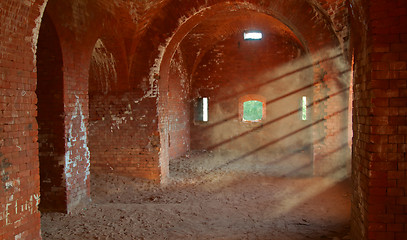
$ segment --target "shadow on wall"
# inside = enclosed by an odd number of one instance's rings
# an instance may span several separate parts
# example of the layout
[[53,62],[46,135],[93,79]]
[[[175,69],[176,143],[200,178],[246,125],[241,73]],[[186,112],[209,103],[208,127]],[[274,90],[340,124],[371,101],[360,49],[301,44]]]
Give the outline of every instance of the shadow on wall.
[[[345,177],[349,174],[347,167],[350,163],[347,133],[348,127],[348,113],[349,85],[348,80],[350,69],[343,59],[343,54],[337,49],[299,58],[258,76],[260,80],[242,90],[233,93],[215,94],[210,97],[210,119],[208,123],[195,124],[193,134],[200,137],[199,144],[196,140],[192,149],[225,152],[228,157],[215,166],[211,166],[213,171],[239,165],[239,162],[251,162],[249,169],[255,169],[260,172],[266,172],[275,176],[293,176],[330,175],[340,170]],[[266,102],[268,112],[272,112],[271,120],[263,119],[260,123],[246,124],[240,120],[234,101],[236,97],[251,92],[272,98]],[[314,72],[313,82],[300,82],[284,89],[287,84],[283,82],[300,76],[303,71],[306,76],[310,70]],[[301,95],[310,96],[312,100],[307,103],[307,121],[300,121],[301,106],[296,101]],[[329,78],[315,74],[316,66],[323,67],[330,73]],[[275,89],[282,88],[278,95],[268,94],[265,89]],[[318,83],[325,86],[324,92],[319,92],[315,87]],[[232,110],[228,111],[223,105],[230,105]],[[232,112],[233,114],[226,117],[220,118]],[[313,59],[312,65],[308,59]],[[315,150],[318,154],[315,159]],[[316,145],[319,149],[314,149]]]
[[[274,156],[267,153],[261,153],[261,151],[278,142],[288,138],[295,138],[298,133],[314,126],[315,125],[325,121],[327,119],[320,119],[302,128],[291,132],[281,137],[264,144],[249,152],[243,153],[226,150],[220,150],[215,147],[207,150],[212,153],[212,157],[207,160],[204,166],[206,172],[217,171],[225,171],[229,170],[235,172],[256,173],[279,177],[308,177],[313,175],[313,163],[308,161],[309,150],[313,145],[324,141],[327,137],[324,137],[315,141],[311,144],[300,146],[292,146],[292,150],[282,156]],[[325,175],[337,178],[343,178],[347,176],[346,169],[346,160],[338,166],[335,166]],[[337,148],[325,153],[322,157],[327,158],[331,155],[346,149],[349,147],[347,141],[346,143]],[[345,108],[326,118],[334,117],[337,114],[347,111],[347,108]],[[347,127],[343,127],[340,132],[347,132]]]

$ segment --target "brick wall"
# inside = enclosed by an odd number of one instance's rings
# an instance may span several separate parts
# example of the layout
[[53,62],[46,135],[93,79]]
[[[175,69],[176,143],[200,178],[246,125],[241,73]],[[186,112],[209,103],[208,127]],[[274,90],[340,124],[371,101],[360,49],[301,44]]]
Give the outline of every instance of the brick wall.
[[[340,71],[347,73],[340,51],[328,49],[327,52],[318,52],[311,57],[306,55],[305,51],[298,42],[289,35],[265,28],[261,28],[265,37],[260,41],[246,41],[242,39],[243,31],[232,35],[227,40],[221,41],[206,53],[193,74],[191,92],[192,100],[201,97],[209,97],[209,123],[197,123],[191,118],[191,149],[226,150],[237,156],[229,160],[237,162],[247,157],[257,158],[259,166],[266,159],[280,159],[274,163],[275,167],[291,165],[287,169],[273,174],[290,173],[328,175],[346,176],[350,161],[347,136],[348,86],[346,80],[349,75],[342,76]],[[265,119],[259,123],[243,123],[239,115],[239,98],[254,94],[265,97],[267,105]],[[302,96],[307,96],[309,108],[307,121],[301,121],[300,107]],[[318,79],[313,70],[319,66],[312,62],[317,60],[321,62],[321,66],[331,75]],[[256,23],[257,28],[263,25]],[[324,86],[318,86],[322,81]],[[252,22],[256,22],[253,15]],[[321,110],[318,106],[324,106]],[[320,130],[318,134],[313,133]]]
[[[61,1],[50,1],[48,5],[50,17],[54,23],[62,53],[63,95],[63,127],[64,140],[59,156],[63,164],[54,164],[62,173],[50,182],[61,186],[61,193],[67,195],[63,207],[68,213],[79,209],[89,200],[90,158],[93,170],[105,173],[114,170],[118,173],[154,179],[163,178],[168,172],[168,159],[182,154],[189,149],[189,105],[194,105],[185,98],[190,89],[182,83],[193,71],[194,63],[188,53],[198,52],[197,48],[180,48],[174,55],[176,47],[169,49],[169,65],[159,66],[166,46],[176,46],[195,25],[204,18],[222,11],[245,8],[266,13],[278,13],[288,23],[294,26],[302,43],[307,43],[313,52],[330,42],[335,34],[341,47],[346,45],[346,29],[344,25],[346,14],[343,10],[343,1],[323,1],[323,8],[334,25],[331,31],[325,16],[316,8],[308,6],[311,1],[281,1],[269,6],[267,1],[256,1],[231,6],[227,1],[200,1],[174,1],[170,4],[156,3],[148,7],[139,3],[126,5],[121,2],[108,1]],[[40,182],[38,156],[50,156],[43,134],[37,135],[36,110],[36,86],[35,55],[42,14],[45,8],[43,1],[2,0],[0,4],[0,16],[2,24],[0,28],[0,85],[0,159],[2,186],[0,190],[0,239],[20,238],[39,239],[39,213],[37,209]],[[108,81],[96,81],[96,91],[88,95],[88,79],[92,50],[103,32],[109,32],[108,37],[101,40],[113,55],[119,68],[108,68]],[[334,116],[335,110],[340,110],[342,94],[337,94],[339,87],[325,85],[321,98],[334,95],[332,99],[322,101],[323,116]],[[336,132],[343,128],[337,126],[346,115],[342,115],[338,118],[328,118],[321,122],[321,134],[327,133],[333,139],[338,139]],[[397,151],[403,151],[403,127],[397,127],[400,133],[388,140],[388,145],[397,145]],[[389,71],[397,71],[401,80],[403,73],[403,54],[398,54],[399,59],[388,65]],[[403,114],[403,99],[378,101],[377,104],[387,104]],[[237,103],[231,101],[215,111],[236,115]],[[328,65],[320,64],[328,74],[325,80],[337,79],[339,73]],[[389,81],[387,85],[399,87],[398,98],[402,96],[403,81]],[[39,106],[50,97],[41,91],[43,87],[38,84]],[[39,115],[40,125],[47,121],[56,124],[60,119]],[[179,27],[200,9],[211,6],[205,13],[195,15],[194,19]],[[403,51],[403,45],[389,45],[389,52],[396,50]],[[397,35],[400,41],[406,40],[402,32],[389,35],[392,40]],[[60,134],[53,125],[47,125],[50,134]],[[402,124],[403,118],[388,118],[391,123]],[[122,34],[126,40],[117,44],[114,36]],[[213,63],[211,74],[222,70]],[[233,49],[226,49],[218,46],[218,50],[229,54]],[[339,146],[337,142],[330,142],[333,151]],[[207,56],[219,56],[213,48]],[[401,206],[404,198],[397,196],[396,201]],[[167,68],[168,76],[160,75],[162,69]],[[357,109],[363,114],[366,109],[360,104]],[[405,8],[392,6],[401,14]],[[395,229],[401,225],[389,225],[387,229]],[[211,102],[222,94],[216,93],[211,98]],[[111,74],[113,69],[117,70],[117,79]],[[160,77],[160,96],[156,93]],[[397,171],[392,179],[404,175]],[[223,63],[222,69],[228,70],[228,65]],[[204,42],[199,42],[199,46],[209,46]],[[399,188],[388,191],[396,192],[401,193]],[[237,87],[232,85],[231,92],[236,91]],[[357,150],[359,154],[365,156],[363,150]],[[398,169],[403,169],[403,164],[397,164]],[[320,93],[312,91],[313,98]],[[46,44],[58,41],[45,40]],[[43,192],[44,205],[47,193]],[[37,141],[43,144],[39,150]],[[195,92],[192,99],[200,95]],[[58,48],[51,43],[48,47]],[[202,67],[201,78],[205,76]],[[395,180],[398,185],[403,181]],[[404,2],[394,1],[398,5]],[[314,75],[314,82],[319,79]],[[224,30],[216,33],[222,35]],[[45,185],[41,188],[47,192]]]
[[[177,44],[182,41],[187,34],[204,19],[216,15],[226,14],[230,11],[238,12],[244,9],[249,9],[254,12],[259,12],[267,14],[276,14],[281,17],[282,22],[290,25],[300,39],[301,43],[305,44],[313,54],[322,49],[333,48],[341,54],[346,48],[346,42],[348,34],[347,23],[347,11],[344,7],[345,1],[320,1],[323,7],[316,2],[306,1],[300,3],[296,1],[288,1],[280,2],[270,5],[263,1],[252,1],[248,3],[239,3],[232,5],[225,1],[193,1],[188,3],[170,2],[162,9],[153,9],[150,13],[156,12],[157,17],[148,22],[148,27],[142,29],[144,34],[140,41],[136,41],[131,53],[138,56],[133,62],[134,67],[130,67],[134,74],[138,74],[144,76],[148,75],[149,79],[160,78],[159,84],[168,77],[166,73],[169,63],[177,48]],[[339,138],[339,141],[334,140],[329,149],[321,148],[326,150],[321,156],[334,156],[322,165],[331,166],[330,168],[321,168],[317,174],[335,171],[339,168],[349,168],[349,147],[345,147],[347,136],[346,126],[347,112],[340,113],[332,112],[323,127],[323,134],[329,131],[332,139]],[[220,29],[216,24],[207,38],[197,38],[189,47],[182,49],[187,74],[191,74],[201,56],[191,56],[191,53],[201,53],[206,50],[211,41],[219,41],[219,36],[225,36],[230,31],[236,31],[236,27],[231,24],[228,28]],[[163,109],[168,100],[165,96],[160,96],[159,100],[164,104],[159,105],[160,127],[162,148],[160,154],[160,165],[164,166],[168,160],[167,148],[172,138],[167,134],[168,120],[167,115]],[[328,99],[334,107],[333,110],[338,110],[338,107],[347,105],[348,97],[346,92],[337,93],[338,88],[334,86],[330,88],[330,95],[335,95],[337,99],[332,101]],[[343,65],[331,73],[334,82],[344,82],[345,85],[349,84],[349,75],[345,77],[336,75],[343,70]],[[313,61],[319,61],[319,55]],[[339,130],[335,125],[340,123]],[[287,18],[283,16],[299,16]],[[328,72],[332,69],[328,66]],[[342,60],[345,56],[341,56]]]
[[167,106],[168,111],[169,131],[169,158],[172,159],[184,155],[190,148],[190,104],[189,97],[190,85],[183,61],[182,57],[182,53],[179,49],[172,60],[169,74],[168,97],[168,102]]
[[348,15],[349,17],[348,11],[347,0],[338,0],[334,1],[324,0],[318,0],[318,4],[319,8],[322,8],[332,23],[332,27],[339,41],[341,47],[346,55],[349,43],[349,36]]
[[90,99],[90,116],[91,120],[90,135],[91,167],[93,173],[113,173],[117,174],[157,180],[160,178],[160,171],[158,167],[159,137],[157,130],[158,123],[156,109],[156,99],[152,98],[148,98],[138,102],[143,96],[143,91],[134,92],[111,94],[106,95],[102,94],[91,94]]
[[35,92],[36,86],[35,54],[39,29],[39,25],[34,21],[41,18],[43,10],[43,1],[25,1],[7,0],[0,2],[0,20],[1,24],[0,39],[0,162],[0,239],[40,239],[40,215],[38,208],[40,193],[39,168],[37,135],[38,127],[36,120],[36,105],[37,101]]
[[403,1],[376,1],[372,2],[362,1],[353,1],[352,32],[352,44],[355,54],[355,84],[354,119],[353,162],[352,177],[354,188],[352,203],[352,235],[354,239],[406,239],[407,224],[405,198],[406,200],[406,170],[405,166],[406,156],[406,109],[407,105],[406,94],[406,53],[407,46],[406,37],[407,31],[404,27],[407,23],[407,3]]
[[[89,66],[90,60],[92,31],[85,32],[81,31],[86,28],[91,19],[83,19],[83,14],[91,9],[84,7],[79,11],[72,11],[76,14],[72,14],[66,9],[78,7],[79,6],[69,6],[67,2],[65,7],[51,0],[47,6],[46,11],[53,23],[59,38],[60,46],[62,52],[63,92],[63,113],[64,145],[65,151],[63,159],[58,159],[63,167],[63,173],[61,177],[63,182],[61,187],[65,192],[66,198],[65,203],[61,202],[62,207],[69,213],[81,210],[90,201],[90,154],[88,146],[88,120],[89,116],[88,103],[88,80],[89,68],[83,66]],[[78,22],[78,18],[81,18],[84,24],[82,29],[76,29]],[[53,171],[53,169],[46,169],[42,171]]]
[[170,58],[166,58],[166,64],[163,64],[160,70],[160,75],[158,84],[159,90],[158,108],[160,139],[161,146],[159,156],[161,168],[161,182],[166,182],[170,174],[169,169],[169,160],[185,155],[190,149],[190,103],[189,98],[190,84],[184,63],[184,56],[180,48],[177,48],[176,52]]
[[[191,126],[191,148],[196,149],[213,149],[220,148],[248,152],[272,140],[278,136],[283,136],[297,129],[300,115],[297,111],[303,94],[307,95],[311,88],[304,87],[313,83],[312,75],[307,68],[303,73],[297,66],[288,66],[287,63],[295,59],[299,61],[304,53],[303,49],[296,40],[277,31],[261,27],[264,37],[259,41],[243,41],[243,32],[231,35],[227,40],[221,41],[206,53],[193,74],[192,83],[192,99],[203,97],[209,97],[209,123],[196,123]],[[266,117],[262,123],[252,125],[248,123],[244,124],[239,117],[239,98],[252,94],[263,96],[267,104]],[[275,144],[269,152],[282,150],[285,144]],[[277,128],[282,128],[283,124],[291,125],[286,132],[279,132]],[[282,117],[281,121],[272,122]],[[290,82],[289,87],[286,82]]]
[[160,171],[158,161],[158,154],[160,150],[159,138],[156,99],[149,96],[151,86],[147,79],[138,74],[130,79],[128,73],[127,54],[120,34],[112,37],[112,32],[106,31],[97,41],[93,50],[89,73],[89,93],[90,99],[89,106],[90,110],[89,147],[91,154],[91,167],[92,173],[104,174],[111,173],[155,180],[160,180]]
[[348,105],[349,99],[349,78],[351,70],[342,52],[337,48],[325,50],[330,53],[326,56],[318,56],[321,53],[316,54],[321,60],[314,67],[314,78],[315,82],[314,97],[314,107],[313,112],[314,118],[323,120],[314,125],[313,129],[314,145],[314,175],[331,175],[341,177],[350,176],[350,149],[348,137],[349,118],[348,120],[349,109]]

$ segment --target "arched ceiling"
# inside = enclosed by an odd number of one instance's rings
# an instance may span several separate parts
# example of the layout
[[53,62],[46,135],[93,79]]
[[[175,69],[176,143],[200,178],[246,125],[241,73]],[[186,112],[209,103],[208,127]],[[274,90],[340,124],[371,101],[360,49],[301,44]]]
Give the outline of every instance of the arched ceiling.
[[[243,32],[253,30],[261,31],[266,38],[268,34],[271,34],[285,36],[297,40],[298,45],[302,46],[302,48],[305,48],[301,40],[293,33],[291,29],[275,18],[269,15],[251,10],[243,9],[231,11],[226,9],[204,20],[190,31],[184,38],[180,44],[180,48],[183,55],[188,74],[193,74],[195,67],[199,64],[200,60],[205,54],[210,49],[219,42],[229,38],[230,36],[241,35],[243,38]],[[235,40],[237,41],[242,40],[242,38]]]
[[[189,54],[187,61],[189,72],[193,71],[193,66],[199,59],[199,53],[203,51],[227,35],[244,29],[256,20],[256,24],[261,24],[265,26],[272,25],[291,30],[304,47],[312,55],[322,50],[340,48],[345,51],[342,44],[344,39],[339,38],[337,31],[330,16],[324,9],[333,10],[332,6],[344,8],[344,0],[332,1],[321,6],[315,1],[293,0],[279,1],[243,0],[229,1],[223,0],[215,1],[202,0],[188,1],[188,4],[182,4],[176,0],[166,3],[166,10],[151,22],[151,26],[139,43],[133,48],[136,56],[143,56],[132,63],[137,67],[132,69],[133,73],[142,71],[148,66],[150,67],[149,78],[158,75],[166,74],[171,58],[180,45],[183,51]],[[145,49],[151,49],[149,56],[145,55]],[[274,18],[278,20],[270,24],[270,18]],[[341,20],[346,22],[346,13]],[[205,34],[205,40],[198,39]],[[190,48],[197,45],[201,45],[197,48]],[[323,53],[329,55],[328,50]],[[262,14],[267,16],[259,18]]]
[[343,31],[341,24],[346,21],[346,0],[187,0],[71,0],[63,1],[49,0],[48,6],[52,7],[51,16],[60,26],[69,30],[71,34],[63,37],[73,37],[90,45],[94,44],[98,38],[113,36],[123,42],[129,69],[129,76],[137,81],[145,78],[149,78],[158,73],[156,69],[164,61],[163,48],[170,59],[179,45],[183,53],[187,53],[187,65],[192,69],[197,57],[196,52],[204,52],[217,42],[230,35],[255,25],[270,31],[274,28],[281,29],[287,33],[292,32],[305,48],[315,52],[324,47],[339,46],[344,50],[343,43],[346,39],[346,31]]

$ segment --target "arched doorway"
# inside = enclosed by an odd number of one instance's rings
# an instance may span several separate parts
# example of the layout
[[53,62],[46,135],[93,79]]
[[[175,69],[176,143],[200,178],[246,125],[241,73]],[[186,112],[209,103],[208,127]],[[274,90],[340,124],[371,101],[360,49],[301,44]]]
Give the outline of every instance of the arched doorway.
[[41,196],[40,211],[56,211],[67,212],[66,195],[66,191],[64,177],[65,149],[64,116],[63,87],[62,54],[58,35],[52,21],[47,12],[45,12],[41,24],[37,48],[37,72],[38,81],[36,93],[38,98],[38,114],[37,119],[39,132],[38,134],[39,150],[40,172],[40,190]]

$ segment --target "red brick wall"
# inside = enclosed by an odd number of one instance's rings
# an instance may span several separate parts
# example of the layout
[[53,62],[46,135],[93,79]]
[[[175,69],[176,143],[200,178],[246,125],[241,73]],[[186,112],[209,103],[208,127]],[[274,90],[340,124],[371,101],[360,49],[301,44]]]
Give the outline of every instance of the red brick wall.
[[[307,122],[301,120],[300,107],[302,96],[306,96],[311,104],[313,97],[313,79],[312,64],[306,56],[305,51],[295,38],[281,30],[271,29],[256,23],[256,27],[263,31],[263,39],[259,41],[243,41],[243,31],[232,35],[227,39],[219,42],[204,55],[196,70],[193,74],[192,83],[192,98],[209,97],[209,123],[198,123],[191,119],[191,149],[220,150],[230,152],[235,158],[227,159],[232,164],[251,159],[256,159],[256,166],[263,171],[270,171],[274,174],[305,175],[311,175],[313,170],[312,141],[312,127],[315,120],[311,119],[310,108]],[[263,121],[253,123],[243,122],[239,114],[239,110],[243,101],[239,102],[239,98],[249,97],[254,94],[262,96],[267,104]]]
[[[91,45],[92,31],[82,32],[82,29],[76,29],[78,23],[77,19],[84,16],[77,16],[91,10],[82,6],[81,12],[77,12],[73,15],[66,9],[78,7],[79,6],[69,6],[67,1],[62,4],[52,1],[48,3],[46,11],[51,18],[57,31],[61,46],[63,60],[63,96],[64,112],[63,117],[64,125],[65,155],[63,161],[63,175],[66,197],[66,205],[64,207],[68,213],[80,210],[84,206],[90,201],[90,179],[89,175],[90,161],[90,155],[88,145],[88,118],[89,114],[88,107],[88,68],[90,61]],[[83,19],[83,28],[87,28],[87,24],[93,19]],[[64,7],[63,4],[68,5]]]
[[106,31],[97,41],[93,50],[89,73],[89,92],[90,100],[89,105],[90,111],[89,146],[91,154],[91,167],[92,173],[104,174],[111,173],[149,179],[160,180],[160,171],[158,161],[158,154],[160,149],[158,127],[156,98],[149,95],[151,89],[150,82],[144,77],[140,75],[133,76],[130,81],[128,74],[128,60],[124,42],[121,39],[121,35],[111,36],[112,32]]
[[168,102],[167,106],[169,126],[169,158],[172,159],[184,155],[190,148],[190,108],[189,99],[190,83],[185,68],[182,57],[182,53],[179,49],[172,60],[169,76],[168,95]]
[[350,30],[348,25],[349,21],[348,6],[348,1],[344,0],[337,0],[333,1],[327,0],[318,0],[318,6],[320,6],[329,18],[331,23],[332,23],[332,27],[339,41],[340,46],[344,51],[346,55],[349,43],[349,30]]
[[[210,97],[210,123],[197,124],[191,125],[191,148],[196,149],[219,149],[240,151],[241,156],[252,155],[282,158],[281,153],[288,146],[297,146],[290,151],[301,153],[308,152],[308,163],[302,165],[310,165],[314,174],[344,177],[348,175],[350,161],[348,139],[348,113],[349,75],[350,69],[344,59],[341,48],[329,44],[305,57],[295,58],[300,48],[287,35],[271,32],[265,27],[266,38],[262,41],[246,42],[242,40],[242,31],[226,41],[221,41],[204,55],[198,57],[199,63],[192,77],[192,100],[201,97]],[[266,113],[267,118],[262,125],[251,124],[242,125],[238,116],[238,98],[253,93],[262,95],[267,98],[268,105]],[[300,114],[286,113],[292,105],[294,111],[298,108],[303,95],[308,96],[309,111],[309,122],[296,123],[300,118]],[[188,45],[198,41],[193,38],[194,34],[199,35],[193,32],[191,37],[187,36],[185,42],[181,46],[188,50]],[[309,136],[303,142],[292,143],[293,138],[301,139],[307,131]],[[252,15],[251,20],[256,27],[264,26],[260,23],[254,23],[257,15]],[[261,47],[262,52],[256,51],[256,43]],[[281,38],[270,40],[270,36],[278,36]],[[249,27],[237,26],[242,30]],[[285,155],[293,156],[296,154],[286,153]],[[300,83],[296,84],[297,79],[302,79]],[[222,32],[221,28],[216,31]]]
[[35,93],[36,85],[35,59],[36,43],[40,25],[35,23],[35,19],[40,19],[43,11],[43,1],[30,1],[6,0],[0,2],[0,19],[1,25],[0,40],[0,160],[0,239],[14,239],[19,237],[23,239],[40,239],[40,215],[38,208],[40,193],[39,168],[37,134],[38,127],[36,121],[36,105],[37,101]]
[[92,173],[113,173],[117,174],[157,180],[160,178],[160,171],[158,167],[159,137],[157,130],[158,123],[156,111],[156,99],[152,98],[147,98],[140,101],[143,96],[143,91],[122,93],[103,95],[105,94],[91,94],[90,99],[91,118],[90,137],[91,165]]
[[[200,1],[174,1],[163,8],[162,3],[152,5],[148,8],[137,4],[129,6],[111,1],[66,1],[49,1],[49,12],[60,40],[63,61],[64,133],[65,138],[64,147],[63,172],[65,180],[66,206],[68,212],[78,209],[89,200],[90,154],[96,170],[103,172],[112,170],[105,163],[114,159],[114,169],[144,177],[158,179],[166,175],[168,166],[168,158],[177,156],[188,149],[188,111],[186,99],[178,100],[188,89],[180,83],[190,73],[192,65],[184,62],[188,50],[182,49],[175,55],[169,76],[171,80],[159,82],[167,85],[158,98],[157,89],[163,47],[178,28],[180,23],[195,13],[198,9],[226,1]],[[1,83],[0,88],[0,160],[3,186],[0,193],[0,220],[1,224],[0,237],[6,239],[17,237],[32,239],[39,238],[39,214],[36,207],[39,190],[39,174],[36,114],[36,79],[34,55],[41,21],[41,13],[44,9],[43,1],[2,0],[0,4],[1,17],[0,48]],[[251,1],[254,5],[244,4],[248,8],[269,13],[277,12],[280,16],[290,16],[289,20],[301,33],[314,51],[331,40],[329,31],[318,33],[321,29],[328,29],[322,15],[308,6],[309,1],[281,1],[270,7],[263,1]],[[109,36],[124,34],[126,39],[119,49],[110,44],[109,39],[105,42],[110,52],[116,53],[117,66],[124,66],[124,72],[132,73],[116,80],[121,84],[114,85],[114,76],[109,76],[110,88],[96,81],[96,92],[88,97],[88,79],[92,50],[102,31],[110,32]],[[344,1],[336,1],[323,6],[334,23],[334,33],[343,39],[342,15],[336,13]],[[210,15],[232,7],[226,3],[217,5],[208,11]],[[336,120],[321,129],[328,128],[335,132]],[[189,31],[197,22],[192,21],[184,30]],[[180,41],[183,37],[181,33],[174,41]],[[330,95],[336,93],[337,88],[332,88]],[[113,138],[116,144],[107,145]],[[106,157],[105,152],[113,153]],[[200,21],[201,15],[194,20]],[[123,57],[123,51],[129,54]],[[182,78],[176,78],[182,72]],[[131,114],[127,114],[130,105]],[[239,8],[244,5],[235,5]],[[88,122],[92,125],[89,129]]]
[[349,78],[351,70],[341,51],[335,48],[326,51],[333,51],[327,56],[323,56],[318,64],[314,66],[315,89],[314,90],[314,107],[313,111],[314,118],[323,120],[314,125],[313,133],[314,141],[314,171],[315,175],[327,175],[336,176],[342,178],[350,175],[350,147],[348,141],[349,126],[348,119],[349,110],[348,106],[349,98]]
[[406,196],[406,131],[406,112],[407,107],[406,88],[406,69],[407,31],[405,27],[407,23],[407,1],[352,1],[352,44],[355,54],[355,95],[353,119],[354,128],[352,181],[354,186],[354,190],[352,202],[352,235],[354,239],[407,239]]
[[165,182],[170,173],[169,172],[169,160],[185,155],[190,149],[190,124],[189,120],[190,116],[190,100],[189,102],[190,82],[185,68],[184,55],[179,47],[177,50],[171,58],[168,58],[168,65],[164,64],[160,71],[161,75],[158,84],[159,89],[158,108],[160,139],[160,150],[159,159],[161,167],[161,181]]

